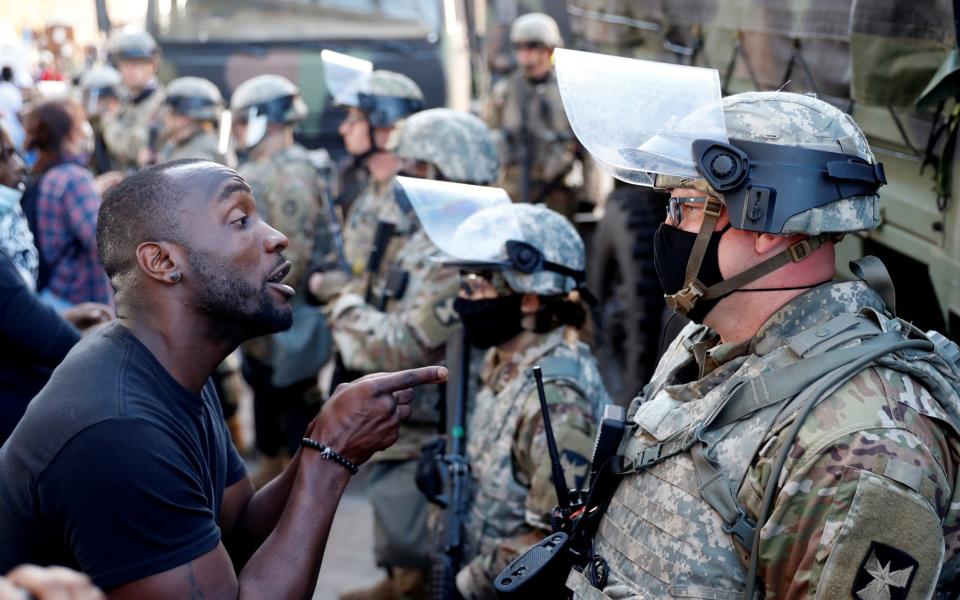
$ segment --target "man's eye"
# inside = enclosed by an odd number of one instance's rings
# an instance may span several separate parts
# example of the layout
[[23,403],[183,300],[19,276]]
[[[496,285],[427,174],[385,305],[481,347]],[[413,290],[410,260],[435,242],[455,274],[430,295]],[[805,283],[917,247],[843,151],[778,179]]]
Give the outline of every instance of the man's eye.
[[246,228],[247,224],[248,224],[249,218],[247,215],[243,215],[243,216],[231,222],[231,224],[237,225],[241,228]]

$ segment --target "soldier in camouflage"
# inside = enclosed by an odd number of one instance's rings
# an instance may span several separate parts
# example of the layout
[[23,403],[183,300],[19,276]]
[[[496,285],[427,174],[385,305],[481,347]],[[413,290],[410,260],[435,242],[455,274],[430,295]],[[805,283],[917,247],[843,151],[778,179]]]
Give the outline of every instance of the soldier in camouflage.
[[[363,373],[380,371],[383,365],[421,365],[443,360],[446,340],[460,325],[452,306],[460,285],[457,272],[442,268],[439,259],[443,256],[413,219],[415,232],[396,250],[396,262],[390,266],[391,280],[375,281],[374,296],[379,307],[369,304],[359,292],[344,292],[329,303],[334,341],[346,368]],[[431,558],[427,532],[427,504],[413,480],[421,446],[437,432],[439,388],[433,387],[416,393],[412,417],[401,426],[400,438],[392,448],[376,455],[368,495],[374,506],[378,563],[390,566],[391,577],[373,588],[348,594],[344,598],[417,597],[422,595]],[[467,113],[439,108],[416,113],[398,123],[386,146],[400,161],[398,166],[406,175],[475,184],[490,184],[499,177],[499,165],[491,133],[481,119]],[[402,279],[404,289],[394,287]],[[379,491],[391,487],[389,495]]]
[[563,45],[556,22],[544,13],[528,13],[517,18],[511,26],[510,39],[516,52],[519,67],[513,74],[498,81],[492,91],[485,118],[488,124],[496,133],[502,163],[505,169],[504,187],[515,202],[544,203],[550,208],[570,218],[575,213],[579,190],[584,184],[584,163],[578,155],[579,148],[563,109],[551,59],[554,49]]
[[150,144],[161,137],[162,124],[160,110],[164,103],[165,93],[156,76],[160,58],[158,46],[150,34],[144,31],[120,31],[110,40],[110,55],[121,75],[125,89],[123,98],[118,106],[102,115],[103,138],[110,153],[110,161],[113,169],[129,172],[145,166],[151,158]]
[[368,173],[367,182],[352,202],[346,215],[343,230],[344,258],[351,272],[331,271],[315,274],[310,280],[310,290],[319,301],[325,302],[340,292],[342,287],[365,273],[378,222],[389,222],[395,225],[394,236],[389,245],[382,265],[388,265],[395,261],[399,247],[414,231],[415,218],[408,207],[399,205],[394,198],[394,178],[399,169],[399,158],[387,148],[387,143],[397,121],[423,109],[423,95],[417,84],[404,75],[384,70],[377,70],[359,77],[341,93],[333,98],[336,103],[346,108],[347,114],[338,130],[348,151],[358,165]]
[[[547,455],[546,437],[532,367],[541,365],[552,426],[570,489],[584,484],[598,416],[609,399],[590,348],[578,339],[578,331],[586,322],[586,310],[579,297],[584,271],[585,253],[583,241],[566,218],[542,206],[507,203],[482,209],[465,219],[453,234],[459,248],[497,248],[488,256],[473,256],[458,252],[444,264],[461,270],[461,290],[454,304],[472,346],[486,350],[476,396],[472,400],[466,427],[466,447],[470,470],[470,508],[464,526],[464,565],[456,576],[456,587],[465,599],[494,599],[493,578],[528,545],[542,539],[550,530],[550,514],[557,500]],[[510,249],[517,242],[529,258],[539,257],[539,268],[526,263]]]
[[233,168],[237,159],[228,151],[221,154],[216,126],[221,116],[224,102],[218,88],[210,81],[196,77],[181,77],[170,82],[166,89],[167,96],[165,102],[165,142],[157,153],[156,162],[165,162],[178,159],[195,158],[216,162]]
[[[577,598],[747,598],[754,592],[765,598],[946,598],[960,571],[960,407],[956,364],[932,352],[891,351],[859,366],[856,361],[882,335],[901,341],[926,337],[892,316],[893,295],[880,284],[886,271],[861,266],[864,281],[834,283],[834,242],[843,233],[873,229],[880,223],[877,190],[885,181],[861,131],[848,115],[812,97],[777,91],[733,95],[722,101],[722,117],[731,143],[771,169],[786,168],[785,151],[807,170],[787,183],[751,170],[753,191],[746,209],[740,208],[736,185],[719,194],[715,186],[737,167],[722,156],[699,165],[700,178],[653,171],[651,180],[672,193],[667,218],[655,237],[657,271],[671,307],[692,320],[664,353],[653,378],[629,407],[628,433],[621,446],[626,468],[593,537],[593,554],[604,564],[571,571],[566,583]],[[831,181],[820,198],[790,196],[806,176]],[[769,198],[776,198],[785,210],[782,226],[760,225]],[[813,365],[830,357],[848,357],[849,373],[836,363],[820,372]],[[622,126],[623,115],[610,114],[609,126]]]
[[[296,86],[285,78],[275,75],[261,75],[244,82],[234,90],[230,103],[236,142],[246,153],[247,159],[237,170],[251,187],[260,214],[290,240],[284,255],[293,265],[285,280],[296,288],[300,287],[314,257],[328,256],[332,244],[323,204],[329,202],[323,182],[305,149],[294,142],[293,131],[295,124],[306,116],[307,109]],[[286,452],[293,453],[299,445],[299,438],[317,407],[306,402],[309,392],[314,386],[315,376],[289,385],[275,386],[275,338],[268,336],[246,342],[242,347],[244,358],[244,375],[253,389],[257,446],[264,458],[252,478],[255,484],[263,485],[281,470]],[[306,319],[293,327],[312,326]]]

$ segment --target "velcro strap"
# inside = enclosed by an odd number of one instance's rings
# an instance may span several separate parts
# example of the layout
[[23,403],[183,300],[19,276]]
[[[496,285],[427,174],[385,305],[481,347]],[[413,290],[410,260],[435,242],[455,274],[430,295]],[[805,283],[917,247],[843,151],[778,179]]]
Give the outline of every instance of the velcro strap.
[[849,161],[832,161],[827,163],[827,171],[830,178],[837,180],[862,182],[879,186],[887,183],[883,166],[880,162],[872,164],[851,160]]

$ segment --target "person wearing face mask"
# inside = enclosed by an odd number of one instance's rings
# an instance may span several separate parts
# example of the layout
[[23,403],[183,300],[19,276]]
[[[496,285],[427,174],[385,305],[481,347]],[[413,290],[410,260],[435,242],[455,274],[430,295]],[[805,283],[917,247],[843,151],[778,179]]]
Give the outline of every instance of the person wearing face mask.
[[211,81],[198,77],[182,77],[169,82],[166,91],[164,118],[165,126],[165,142],[157,152],[156,162],[164,162],[185,158],[200,158],[233,167],[237,159],[228,152],[221,152],[216,127],[223,109],[223,99],[218,88]]
[[78,328],[84,330],[112,318],[109,307],[85,302],[60,314],[39,300],[34,292],[38,266],[38,253],[33,244],[33,238],[19,203],[22,193],[25,168],[4,128],[0,125],[0,338],[3,342],[0,346],[0,445],[4,442],[21,418],[28,403],[45,384],[53,370],[81,337]]
[[100,262],[96,245],[96,225],[102,194],[122,178],[117,172],[111,172],[95,178],[87,167],[89,142],[82,108],[73,100],[50,100],[37,105],[28,114],[25,120],[27,137],[24,148],[38,152],[38,159],[32,170],[32,177],[21,202],[40,254],[37,288],[42,297],[56,308],[62,308],[85,301],[112,304],[112,293],[107,276]]
[[[365,374],[402,365],[417,365],[444,360],[447,338],[460,328],[453,305],[460,284],[456,271],[443,268],[438,261],[443,256],[420,227],[397,251],[394,263],[389,266],[390,274],[378,296],[367,301],[362,294],[347,289],[327,303],[334,342],[346,368]],[[423,597],[430,564],[427,503],[415,484],[415,472],[422,445],[436,436],[440,388],[427,386],[416,393],[412,417],[401,427],[400,440],[390,449],[377,455],[368,473],[367,496],[374,508],[375,553],[378,564],[389,569],[389,576],[372,587],[343,594],[340,599]],[[420,111],[399,122],[386,146],[401,160],[401,173],[422,178],[484,185],[496,182],[500,169],[491,133],[482,120],[471,114],[442,108]]]
[[151,141],[162,139],[162,122],[160,113],[165,99],[164,89],[156,77],[160,62],[160,50],[152,36],[145,31],[133,30],[122,30],[112,35],[109,46],[111,59],[120,73],[125,91],[120,103],[113,105],[101,116],[104,140],[110,152],[110,163],[113,169],[124,171],[133,171],[148,165],[152,154]]
[[466,427],[466,450],[470,472],[469,512],[464,526],[463,566],[456,576],[456,588],[465,599],[496,599],[493,578],[526,547],[550,533],[550,515],[557,502],[536,386],[531,368],[541,366],[550,418],[569,488],[580,488],[587,476],[597,419],[610,400],[589,347],[579,340],[579,331],[586,324],[587,312],[581,297],[589,294],[583,286],[585,254],[583,242],[569,221],[559,214],[542,206],[511,203],[503,190],[441,183],[426,184],[404,179],[403,186],[433,242],[446,254],[443,265],[461,272],[461,290],[453,305],[464,327],[466,338],[474,347],[486,351],[475,397],[471,398]]
[[[244,151],[245,160],[237,169],[251,187],[261,213],[290,240],[286,255],[292,265],[286,280],[299,289],[314,256],[327,257],[332,244],[329,226],[322,208],[329,200],[324,182],[314,166],[306,149],[294,141],[294,126],[308,114],[297,86],[279,75],[260,75],[244,82],[234,90],[231,99],[233,131],[238,148]],[[293,329],[316,332],[315,346],[295,355],[281,355],[279,337],[264,336],[247,341],[241,346],[244,358],[243,374],[254,391],[256,445],[261,454],[261,462],[251,477],[257,487],[264,485],[283,469],[284,464],[297,449],[299,436],[317,409],[316,402],[307,402],[315,383],[317,370],[329,354],[329,330],[317,310],[302,306],[304,291],[295,299],[299,311],[310,311],[309,315],[299,313]],[[291,378],[283,375],[278,369],[301,360],[304,364],[317,362],[315,371],[307,370]]]
[[571,219],[576,210],[576,200],[583,184],[585,163],[564,112],[560,99],[552,59],[554,49],[564,46],[557,23],[548,15],[541,13],[528,13],[517,18],[510,28],[510,41],[515,51],[518,65],[517,71],[494,84],[484,119],[496,133],[502,162],[505,168],[504,187],[515,201],[529,203],[543,203]]
[[835,242],[846,233],[872,230],[880,225],[879,190],[887,178],[853,118],[813,96],[781,92],[749,92],[722,98],[717,71],[569,51],[557,55],[561,93],[577,137],[610,172],[630,183],[666,189],[670,194],[665,221],[655,235],[655,264],[670,308],[691,320],[664,352],[652,379],[631,403],[619,460],[600,473],[574,548],[588,549],[590,561],[575,560],[565,583],[575,598],[691,597],[702,598],[949,598],[960,566],[960,544],[955,525],[960,517],[960,347],[934,331],[925,333],[895,316],[895,293],[884,266],[872,256],[850,263],[856,281],[835,281]]

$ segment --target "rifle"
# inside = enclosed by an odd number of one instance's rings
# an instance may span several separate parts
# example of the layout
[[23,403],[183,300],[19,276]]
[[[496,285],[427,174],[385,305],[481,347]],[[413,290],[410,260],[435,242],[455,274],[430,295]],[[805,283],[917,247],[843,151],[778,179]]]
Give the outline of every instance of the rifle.
[[372,304],[373,290],[373,279],[379,270],[387,249],[387,247],[394,234],[396,226],[394,223],[383,221],[378,221],[365,271],[367,278],[365,300],[368,304]]
[[[529,115],[528,105],[529,103],[529,94],[525,91],[521,93],[521,121],[519,135],[519,144],[521,176],[520,187],[521,203],[531,203],[530,186],[531,155],[530,148]],[[529,83],[525,83],[523,87],[529,87]]]
[[351,267],[347,261],[346,257],[341,224],[333,198],[328,193],[324,193],[321,201],[326,209],[333,243],[336,254],[338,268],[346,273],[352,273]]
[[440,465],[446,494],[435,498],[436,502],[447,509],[442,553],[434,564],[430,596],[437,600],[453,600],[460,597],[455,584],[456,575],[462,565],[463,551],[462,532],[469,501],[468,492],[469,465],[465,455],[465,430],[470,378],[470,347],[465,331],[460,335],[451,337],[447,345],[448,366],[452,372],[459,373],[459,377],[448,381],[448,392],[446,396],[453,406],[446,410],[446,414],[452,416],[448,429],[450,452],[444,455]]

